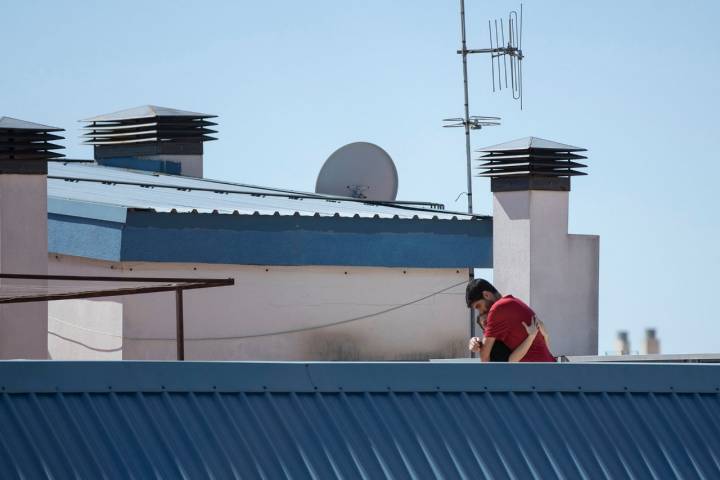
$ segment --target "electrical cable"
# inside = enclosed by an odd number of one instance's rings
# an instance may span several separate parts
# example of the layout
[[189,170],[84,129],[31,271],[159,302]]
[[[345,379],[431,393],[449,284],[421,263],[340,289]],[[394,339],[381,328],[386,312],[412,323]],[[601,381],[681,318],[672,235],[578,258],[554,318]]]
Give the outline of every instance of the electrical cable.
[[[237,336],[209,337],[205,337],[185,338],[185,341],[207,341],[236,340],[305,332],[345,324],[378,316],[407,307],[448,291],[459,286],[467,283],[463,281],[408,302],[398,305],[373,313],[325,324],[285,330]],[[162,338],[153,338],[129,337],[107,333],[82,327],[55,317],[50,317],[51,319],[77,328],[86,331],[126,340],[137,341],[176,341],[176,337]]]

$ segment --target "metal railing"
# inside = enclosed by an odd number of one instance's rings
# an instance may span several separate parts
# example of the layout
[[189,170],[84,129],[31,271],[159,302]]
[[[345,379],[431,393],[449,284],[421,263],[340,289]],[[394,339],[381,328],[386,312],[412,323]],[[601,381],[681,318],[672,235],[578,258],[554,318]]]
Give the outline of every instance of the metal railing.
[[182,278],[89,276],[67,275],[51,275],[0,273],[0,281],[4,279],[27,280],[84,282],[154,283],[159,285],[123,287],[117,288],[92,288],[79,291],[59,292],[54,293],[50,291],[39,292],[16,293],[10,296],[3,296],[0,289],[0,304],[6,304],[105,297],[174,291],[176,298],[176,328],[177,360],[184,360],[184,333],[183,290],[210,288],[234,285],[234,278]]

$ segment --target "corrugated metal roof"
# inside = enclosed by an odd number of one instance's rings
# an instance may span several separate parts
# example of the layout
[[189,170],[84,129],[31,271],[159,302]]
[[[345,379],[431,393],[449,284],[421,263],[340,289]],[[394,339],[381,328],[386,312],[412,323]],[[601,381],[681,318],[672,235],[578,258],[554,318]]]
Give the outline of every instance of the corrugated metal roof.
[[107,362],[20,362],[0,362],[0,425],[0,475],[4,478],[390,478],[716,478],[720,477],[720,366],[712,365],[568,364],[297,363]]
[[310,215],[351,217],[408,218],[469,219],[473,217],[466,214],[433,209],[426,205],[409,205],[402,202],[390,204],[376,204],[317,194],[237,184],[212,180],[136,171],[95,165],[69,164],[56,163],[48,166],[48,197],[118,207],[155,210],[161,212],[174,212],[227,213],[277,215]]

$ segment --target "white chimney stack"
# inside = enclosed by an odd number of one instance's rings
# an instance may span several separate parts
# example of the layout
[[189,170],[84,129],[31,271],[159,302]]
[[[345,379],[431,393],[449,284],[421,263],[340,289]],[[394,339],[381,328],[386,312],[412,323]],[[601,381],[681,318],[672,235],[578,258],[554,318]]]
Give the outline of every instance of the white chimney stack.
[[586,166],[575,161],[587,158],[576,153],[585,149],[532,137],[521,139],[482,149],[482,176],[491,178],[491,188],[494,197],[493,210],[493,272],[494,283],[501,293],[514,295],[527,302],[548,327],[551,335],[551,349],[555,355],[597,355],[598,337],[599,237],[594,235],[568,235],[568,221],[570,177],[585,174],[576,170]]
[[[0,272],[5,273],[47,275],[48,258],[47,241],[47,160],[63,156],[51,151],[62,147],[49,142],[63,138],[52,133],[62,129],[0,116]],[[0,305],[0,359],[25,358],[43,359],[48,357],[47,343],[48,327],[46,302]],[[0,284],[8,288],[26,283],[37,286],[39,281],[0,280]]]
[[620,355],[630,355],[630,345],[629,336],[627,331],[618,331],[616,341],[616,352]]

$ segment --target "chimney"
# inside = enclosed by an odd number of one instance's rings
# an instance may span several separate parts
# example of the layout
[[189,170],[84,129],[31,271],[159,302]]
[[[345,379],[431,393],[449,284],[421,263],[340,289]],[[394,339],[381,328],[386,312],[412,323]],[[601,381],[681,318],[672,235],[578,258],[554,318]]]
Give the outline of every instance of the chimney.
[[203,177],[203,142],[217,139],[208,135],[217,132],[206,128],[217,124],[206,120],[217,116],[148,105],[81,120],[87,123],[84,144],[94,145],[94,157],[98,164],[102,165],[195,177]]
[[[64,156],[52,151],[63,147],[50,142],[63,138],[52,133],[63,129],[0,116],[0,272],[9,273],[46,275],[48,263],[47,238],[47,160]],[[46,302],[0,305],[0,358],[26,358],[45,359],[48,355],[47,345],[48,329]],[[6,287],[17,287],[23,283],[38,286],[39,281],[1,280]]]
[[628,333],[627,331],[618,331],[616,341],[616,351],[621,355],[628,355],[630,352],[630,345]]
[[504,294],[511,294],[527,302],[547,325],[552,335],[552,350],[555,355],[597,355],[598,338],[599,237],[592,235],[568,235],[568,220],[570,181],[571,177],[585,174],[577,170],[586,166],[576,161],[587,157],[577,154],[585,149],[533,137],[527,137],[502,144],[481,149],[480,177],[490,177],[493,196],[493,275],[495,286]]
[[643,348],[643,354],[651,355],[652,354],[660,354],[660,343],[657,337],[655,328],[647,328],[645,331],[645,336]]

